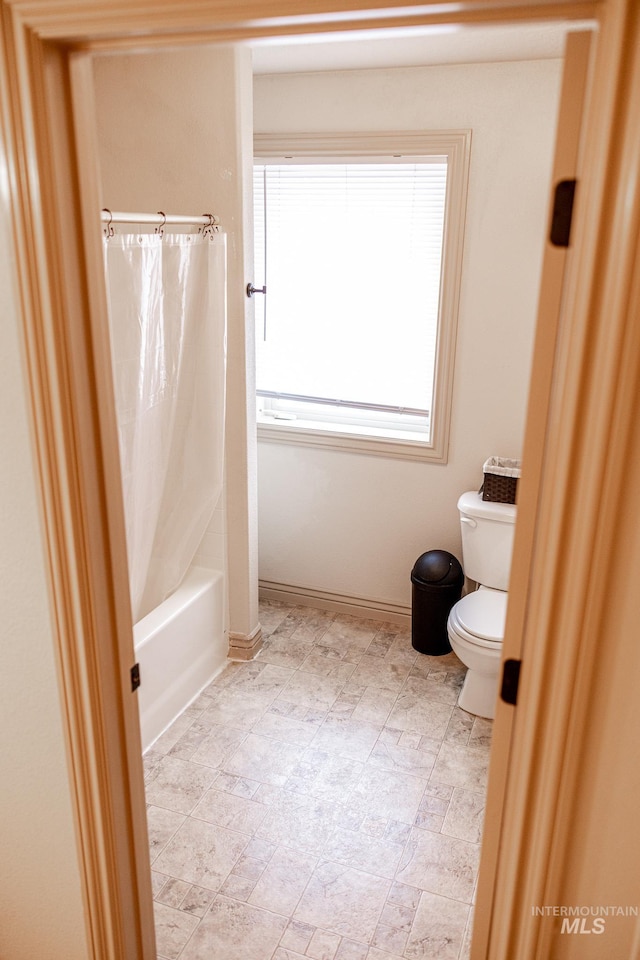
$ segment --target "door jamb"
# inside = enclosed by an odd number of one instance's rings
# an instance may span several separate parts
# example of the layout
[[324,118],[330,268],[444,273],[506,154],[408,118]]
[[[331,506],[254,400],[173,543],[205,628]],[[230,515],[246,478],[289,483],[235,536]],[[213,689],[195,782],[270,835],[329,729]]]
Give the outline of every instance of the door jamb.
[[[536,541],[536,520],[545,453],[554,366],[554,356],[562,310],[562,300],[569,248],[553,246],[546,236],[529,392],[528,408],[536,414],[528,417],[523,455],[526,468],[518,489],[518,519],[512,564],[512,578],[502,658],[522,661],[524,654],[523,644],[527,613],[527,589]],[[491,907],[495,893],[495,882],[509,769],[510,747],[516,716],[515,708],[499,699],[493,737],[475,918],[472,960],[486,957],[491,931]],[[574,32],[567,37],[549,202],[549,224],[553,202],[553,187],[559,182],[577,177],[582,119],[585,113],[589,68],[593,63],[594,36],[588,32]]]
[[[91,941],[95,958],[153,957],[153,935],[149,936],[150,887],[136,855],[146,840],[137,718],[127,685],[131,631],[121,504],[116,497],[117,451],[108,380],[99,360],[105,298],[97,279],[101,272],[95,240],[99,222],[90,200],[98,195],[96,183],[80,185],[77,164],[82,151],[73,121],[84,109],[75,92],[89,61],[77,53],[80,48],[141,44],[140,34],[132,40],[133,23],[163,34],[155,42],[185,41],[184,31],[202,30],[200,38],[232,40],[267,30],[274,35],[319,29],[312,15],[284,25],[251,26],[252,15],[265,24],[264,4],[246,3],[242,22],[224,25],[224,12],[192,3],[188,19],[177,0],[158,11],[155,0],[139,0],[126,11],[110,12],[108,0],[59,4],[53,12],[46,0],[5,0],[2,5],[5,75],[8,91],[7,139],[29,386],[47,539],[56,636]],[[428,3],[403,23],[542,19],[546,15],[580,17],[608,14],[596,66],[598,91],[590,110],[585,181],[589,183],[588,201],[578,205],[576,228],[580,227],[568,304],[573,316],[559,347],[563,377],[553,385],[552,406],[564,414],[551,439],[554,462],[548,456],[543,468],[538,533],[545,546],[547,571],[533,563],[528,582],[514,586],[541,600],[541,610],[526,628],[526,637],[554,637],[543,629],[554,615],[562,623],[591,586],[588,571],[580,569],[578,597],[569,597],[554,578],[562,555],[556,530],[578,547],[586,541],[575,526],[585,521],[592,538],[602,532],[594,497],[602,473],[597,470],[576,499],[568,458],[576,454],[586,463],[584,415],[576,408],[585,397],[601,410],[597,433],[590,431],[588,451],[592,460],[611,448],[604,418],[612,404],[618,372],[626,368],[624,355],[609,352],[596,367],[603,378],[598,386],[583,361],[587,355],[596,361],[604,322],[604,294],[618,311],[607,310],[607,330],[618,346],[623,341],[625,296],[632,270],[629,258],[639,214],[626,218],[620,204],[639,150],[625,137],[629,106],[614,111],[619,80],[632,58],[632,43],[638,39],[637,23],[624,36],[634,0],[610,0],[606,3],[539,2],[487,5],[468,0],[453,11],[429,16]],[[523,749],[513,763],[529,775],[529,783],[550,785],[528,731],[547,703],[543,651],[530,658],[531,670],[525,671],[517,730]],[[609,231],[603,228],[605,174],[622,173],[611,230],[620,227],[616,255],[623,251],[623,271],[617,270],[605,244]],[[506,906],[501,940],[512,943],[526,930],[522,897]],[[519,791],[506,830],[521,838],[524,815],[532,803]],[[54,225],[64,222],[68,237],[64,258],[55,252]],[[565,634],[565,659],[578,649],[578,637]],[[381,26],[379,13],[346,27]],[[321,29],[344,27],[346,23],[328,15]],[[548,741],[559,719],[552,709],[545,734]],[[550,799],[538,790],[536,798],[541,810],[551,809]],[[544,862],[533,864],[536,883],[544,876]],[[308,6],[325,14],[322,4],[309,2]],[[509,850],[501,860],[509,874]],[[492,957],[508,956],[492,946]],[[406,8],[406,0],[386,5]],[[365,11],[366,1],[351,8]]]

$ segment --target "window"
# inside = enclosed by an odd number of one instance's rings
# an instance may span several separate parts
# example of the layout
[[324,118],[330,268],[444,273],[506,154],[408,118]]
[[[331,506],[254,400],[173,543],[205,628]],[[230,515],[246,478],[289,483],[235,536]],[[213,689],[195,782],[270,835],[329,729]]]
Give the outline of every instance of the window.
[[464,132],[440,134],[332,135],[286,137],[256,136],[254,173],[255,287],[267,286],[266,296],[256,296],[256,336],[258,419],[261,438],[346,447],[378,454],[443,461],[446,455],[470,133]]

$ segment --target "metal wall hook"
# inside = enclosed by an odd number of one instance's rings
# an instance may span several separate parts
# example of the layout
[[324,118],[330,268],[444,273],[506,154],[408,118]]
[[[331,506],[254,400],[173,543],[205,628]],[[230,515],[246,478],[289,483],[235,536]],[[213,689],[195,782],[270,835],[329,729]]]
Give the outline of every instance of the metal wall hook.
[[247,297],[251,298],[254,294],[258,293],[266,295],[267,291],[266,285],[260,288],[256,288],[252,283],[248,283],[246,289],[246,293]]

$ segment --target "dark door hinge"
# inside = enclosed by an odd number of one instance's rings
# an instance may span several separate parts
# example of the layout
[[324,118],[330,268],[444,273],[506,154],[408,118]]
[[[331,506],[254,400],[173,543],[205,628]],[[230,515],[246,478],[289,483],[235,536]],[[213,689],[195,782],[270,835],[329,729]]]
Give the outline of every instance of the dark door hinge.
[[575,179],[558,181],[555,190],[550,232],[550,242],[557,247],[569,247],[574,200],[577,182]]
[[517,701],[517,697],[521,666],[521,660],[508,659],[504,661],[503,670],[501,692],[501,697],[504,702],[515,706]]
[[130,671],[131,681],[131,689],[134,693],[140,686],[140,671],[139,664],[135,663]]

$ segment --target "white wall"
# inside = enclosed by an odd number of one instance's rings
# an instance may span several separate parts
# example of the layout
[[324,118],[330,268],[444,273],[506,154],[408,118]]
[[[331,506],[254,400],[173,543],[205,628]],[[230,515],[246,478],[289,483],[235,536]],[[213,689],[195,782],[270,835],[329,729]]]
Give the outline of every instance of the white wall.
[[14,272],[15,259],[11,245],[8,191],[4,178],[3,145],[0,141],[0,382],[2,389],[0,414],[0,607],[2,611],[0,651],[0,957],[10,960],[32,960],[37,956],[54,960],[80,960],[88,956],[74,817],[61,716],[62,705],[58,683],[37,489],[38,480],[29,435],[26,382],[19,336],[20,322]]
[[529,370],[542,256],[561,69],[560,60],[255,77],[254,82],[254,127],[257,132],[369,131],[472,128],[472,149],[449,459],[446,465],[398,461],[349,453],[260,441],[259,447],[260,580],[381,602],[393,610],[410,604],[410,570],[418,554],[433,548],[449,549],[461,558],[456,501],[461,492],[481,486],[483,462],[491,455],[517,457],[521,455]]
[[[199,214],[210,211],[220,216],[228,246],[227,436],[227,484],[195,559],[199,564],[229,571],[231,630],[244,635],[257,625],[257,577],[255,466],[255,426],[247,423],[246,391],[253,393],[253,365],[247,369],[247,355],[252,356],[251,344],[246,345],[245,240],[246,196],[250,196],[251,160],[251,56],[245,48],[198,46],[158,52],[107,56],[96,60],[95,77],[103,206],[113,210]],[[228,540],[227,529],[232,530],[232,541]]]

